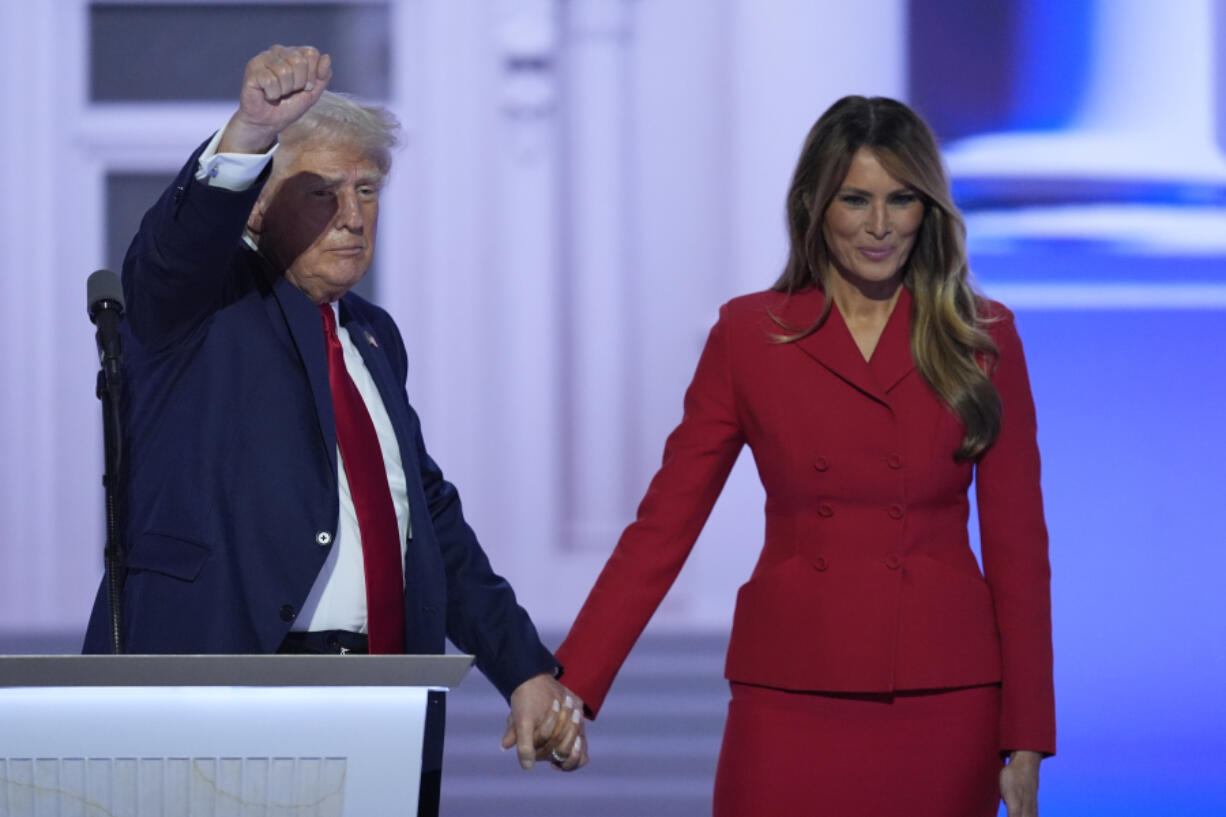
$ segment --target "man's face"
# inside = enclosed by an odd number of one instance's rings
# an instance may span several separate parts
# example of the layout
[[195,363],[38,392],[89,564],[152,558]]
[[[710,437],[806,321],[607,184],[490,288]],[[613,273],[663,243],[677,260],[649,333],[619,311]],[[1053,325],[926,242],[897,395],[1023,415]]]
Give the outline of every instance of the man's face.
[[276,266],[285,270],[285,277],[319,304],[334,301],[354,286],[364,275],[373,261],[382,173],[361,148],[348,142],[308,141],[292,150],[287,167],[274,169],[274,176],[256,204],[248,224],[262,253]]

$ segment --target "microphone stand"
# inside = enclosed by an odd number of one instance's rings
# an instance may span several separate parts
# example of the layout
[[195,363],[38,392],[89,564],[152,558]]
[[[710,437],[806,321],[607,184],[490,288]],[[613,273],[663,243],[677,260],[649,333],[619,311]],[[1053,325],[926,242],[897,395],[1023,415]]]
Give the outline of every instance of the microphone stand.
[[123,527],[121,515],[123,504],[123,444],[121,412],[123,386],[122,346],[120,330],[124,307],[122,285],[119,277],[109,270],[97,270],[89,276],[87,283],[87,303],[89,318],[98,327],[95,335],[101,367],[96,380],[96,395],[102,404],[105,464],[102,480],[105,492],[106,540],[104,552],[105,584],[108,596],[111,652],[118,655],[124,652],[122,620],[122,594],[124,579]]
[[122,454],[122,427],[119,408],[122,384],[118,369],[109,372],[105,364],[97,374],[96,395],[102,404],[105,466],[102,480],[105,491],[106,541],[104,552],[105,583],[108,593],[111,654],[122,654],[124,650],[122,635],[122,620],[123,556],[121,550],[120,497]]
[[119,325],[124,316],[124,286],[111,270],[92,271],[86,284],[86,303],[90,319],[98,329],[94,337],[98,344],[98,362],[102,364],[94,392],[102,402],[102,433],[106,464],[102,476],[102,484],[107,496],[107,546],[103,552],[110,618],[110,651],[117,656],[124,652],[124,528],[120,510],[123,506],[124,433],[119,408],[124,392],[124,348],[119,336]]

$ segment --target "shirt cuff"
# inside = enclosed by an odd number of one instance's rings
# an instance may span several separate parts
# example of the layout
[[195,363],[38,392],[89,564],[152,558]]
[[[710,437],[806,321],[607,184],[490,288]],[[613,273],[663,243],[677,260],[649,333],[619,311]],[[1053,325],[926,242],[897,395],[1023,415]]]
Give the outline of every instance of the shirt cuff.
[[256,181],[276,152],[277,144],[264,154],[217,153],[224,128],[217,131],[200,156],[195,178],[211,187],[218,187],[237,192],[249,189]]

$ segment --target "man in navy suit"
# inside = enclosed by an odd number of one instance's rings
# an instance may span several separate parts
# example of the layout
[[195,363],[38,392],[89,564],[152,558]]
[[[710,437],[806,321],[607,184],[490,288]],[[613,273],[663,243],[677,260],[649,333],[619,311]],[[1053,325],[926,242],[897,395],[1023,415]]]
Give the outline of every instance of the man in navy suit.
[[[559,667],[505,581],[495,574],[462,513],[458,494],[426,452],[418,419],[406,396],[407,355],[390,315],[350,291],[368,270],[374,254],[380,189],[388,171],[397,125],[390,113],[326,92],[332,61],[314,49],[273,46],[247,63],[237,113],[190,160],[145,218],[124,262],[125,350],[127,355],[124,643],[134,653],[366,652],[441,653],[446,636],[468,653],[512,705],[503,748],[515,745],[524,768],[545,757],[567,771],[586,762],[580,701],[555,679]],[[108,618],[103,587],[86,635],[86,652],[108,651]],[[372,468],[387,548],[374,552],[368,519]],[[348,418],[359,414],[369,445],[355,450]],[[390,583],[395,595],[391,608],[370,587]]]

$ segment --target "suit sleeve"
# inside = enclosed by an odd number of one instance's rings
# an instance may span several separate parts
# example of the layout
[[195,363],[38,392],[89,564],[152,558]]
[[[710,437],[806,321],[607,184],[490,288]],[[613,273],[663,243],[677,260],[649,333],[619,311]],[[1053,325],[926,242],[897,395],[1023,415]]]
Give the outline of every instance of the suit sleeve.
[[[511,585],[494,571],[474,532],[465,520],[459,494],[426,450],[418,416],[410,404],[420,475],[432,526],[441,552],[446,579],[446,635],[457,647],[474,655],[477,666],[506,699],[523,682],[543,672],[556,672],[559,662],[544,646],[528,613],[519,605]],[[393,338],[394,365],[399,376],[407,378],[407,359],[399,331],[389,318],[381,323]]]
[[518,604],[511,585],[493,570],[473,531],[464,519],[459,494],[427,453],[419,431],[417,442],[422,479],[431,518],[441,548],[447,579],[447,635],[456,646],[475,655],[477,666],[506,699],[523,682],[542,672],[555,672],[558,662],[542,643],[528,613]]
[[1036,416],[1021,343],[1011,314],[1004,310],[1004,316],[991,331],[1000,353],[993,376],[1002,404],[1001,431],[996,441],[981,458],[975,475],[984,573],[993,597],[1002,651],[1002,701],[999,744],[1002,751],[1029,750],[1055,754],[1055,729],[1048,546],[1040,484],[1040,462],[1036,436]]
[[666,441],[662,465],[650,483],[633,523],[625,530],[557,653],[564,668],[563,682],[583,698],[591,716],[595,718],[620,667],[682,568],[720,493],[744,441],[736,410],[728,345],[725,308],[709,337],[685,397],[683,419]]
[[248,190],[236,192],[205,184],[195,179],[199,156],[206,146],[201,144],[154,205],[146,213],[125,258],[122,275],[129,327],[142,344],[154,350],[173,343],[235,297],[239,285],[232,277],[233,258],[240,247],[245,225],[268,171]]

